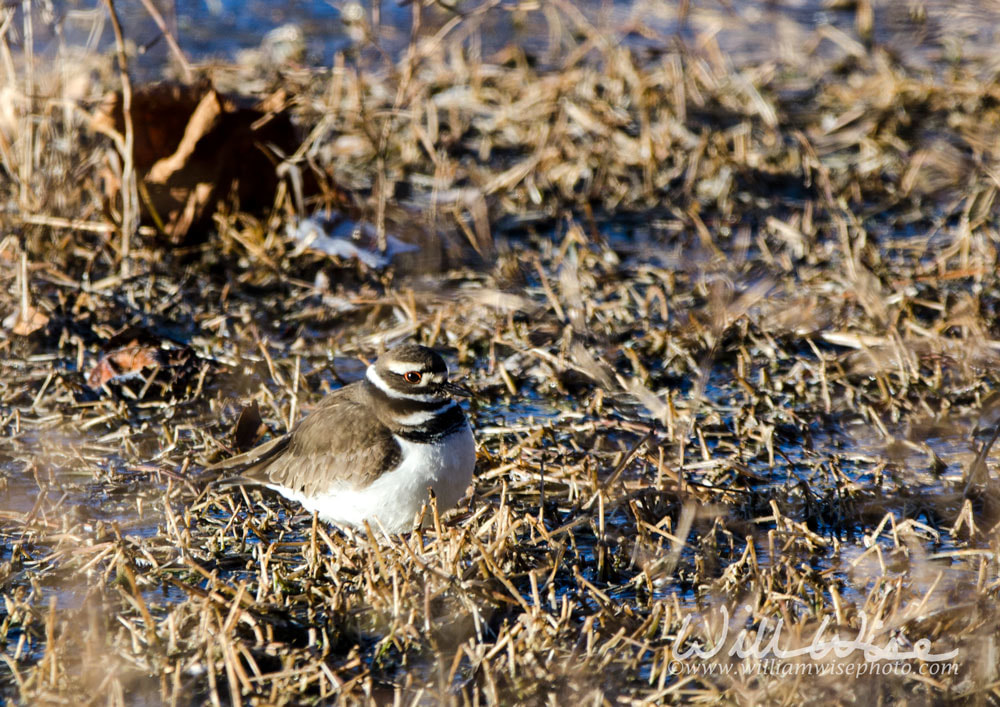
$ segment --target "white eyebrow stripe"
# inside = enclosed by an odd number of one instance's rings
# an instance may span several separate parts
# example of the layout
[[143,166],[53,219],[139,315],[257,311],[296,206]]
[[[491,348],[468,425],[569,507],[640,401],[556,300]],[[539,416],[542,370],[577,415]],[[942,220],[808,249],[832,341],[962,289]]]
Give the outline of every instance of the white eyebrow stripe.
[[406,426],[417,426],[425,424],[429,422],[439,415],[445,414],[457,405],[453,400],[451,403],[443,407],[432,410],[420,411],[407,415],[396,417],[395,420],[398,424]]
[[368,367],[365,378],[386,395],[393,398],[423,402],[438,402],[442,401],[442,397],[429,394],[415,394],[403,393],[390,387],[377,371],[374,364]]
[[392,372],[399,375],[402,375],[410,371],[419,370],[416,368],[417,364],[398,361],[387,362],[387,368]]

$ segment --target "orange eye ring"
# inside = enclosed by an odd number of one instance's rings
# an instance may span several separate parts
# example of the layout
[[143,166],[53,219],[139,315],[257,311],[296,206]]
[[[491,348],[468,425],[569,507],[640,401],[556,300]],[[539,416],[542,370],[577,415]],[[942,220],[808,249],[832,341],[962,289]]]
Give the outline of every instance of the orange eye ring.
[[418,384],[422,378],[421,374],[417,371],[407,371],[403,376],[405,381],[411,384]]

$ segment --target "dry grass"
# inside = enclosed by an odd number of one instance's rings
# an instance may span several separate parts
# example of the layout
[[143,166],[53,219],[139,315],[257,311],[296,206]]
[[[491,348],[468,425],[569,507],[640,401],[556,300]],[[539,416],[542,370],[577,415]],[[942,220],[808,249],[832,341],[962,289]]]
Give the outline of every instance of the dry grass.
[[[221,204],[209,233],[171,245],[148,226],[122,237],[122,163],[114,140],[87,132],[86,115],[118,81],[111,58],[90,54],[49,67],[22,50],[26,24],[19,10],[0,10],[0,290],[0,435],[2,581],[0,693],[23,703],[321,703],[325,702],[610,704],[721,700],[737,702],[997,701],[998,500],[993,446],[998,420],[997,89],[990,59],[897,51],[865,1],[856,4],[857,32],[780,23],[775,51],[740,64],[715,41],[734,30],[733,14],[691,10],[688,41],[647,38],[663,50],[650,54],[560,1],[528,14],[549,22],[549,52],[477,50],[481,32],[521,18],[491,3],[462,17],[428,7],[399,61],[375,51],[374,29],[358,26],[359,46],[328,70],[265,66],[205,66],[217,84],[259,87],[258,98],[280,94],[306,136],[283,170],[317,180],[305,210],[350,196],[352,214],[424,248],[382,273],[303,251],[284,236],[298,204],[291,175],[269,204]],[[470,408],[480,447],[475,490],[463,506],[402,537],[340,532],[267,495],[212,492],[199,471],[231,446],[238,411],[254,400],[272,434],[282,432],[385,345],[405,338],[441,348],[484,399]],[[908,649],[927,638],[935,654],[958,650],[947,670],[913,657],[889,674],[844,675],[849,666],[869,666],[859,652],[765,663],[728,654],[741,628],[767,641],[780,619],[782,648],[806,647],[819,629]],[[110,336],[130,325],[164,345],[140,380],[90,389],[87,379]],[[676,661],[686,647],[717,644],[726,625],[730,641],[715,659]],[[927,4],[922,27],[940,29],[955,11]]]

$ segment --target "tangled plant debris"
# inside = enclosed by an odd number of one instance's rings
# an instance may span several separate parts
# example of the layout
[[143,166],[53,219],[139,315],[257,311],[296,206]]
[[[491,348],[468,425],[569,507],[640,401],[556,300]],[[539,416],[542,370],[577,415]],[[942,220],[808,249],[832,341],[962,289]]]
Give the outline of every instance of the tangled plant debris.
[[[246,64],[182,64],[205,84],[124,88],[114,51],[46,60],[33,54],[31,27],[46,20],[30,2],[0,9],[0,315],[0,638],[0,694],[17,702],[310,703],[391,702],[644,704],[716,699],[737,702],[996,700],[999,510],[996,476],[1000,283],[997,278],[998,100],[994,56],[972,41],[980,6],[911,2],[908,16],[861,1],[830,9],[839,22],[814,25],[777,13],[769,52],[737,10],[688,9],[672,38],[654,29],[668,11],[647,8],[616,29],[559,0],[533,10],[488,3],[454,14],[413,2],[411,42],[395,57],[364,14],[350,17],[358,44],[324,68],[301,64],[301,50]],[[468,404],[479,445],[476,484],[461,507],[442,515],[427,507],[422,529],[390,538],[329,527],[267,492],[211,487],[201,470],[224,455],[291,428],[329,390],[357,378],[381,348],[406,339],[437,347],[481,398]],[[332,213],[351,226],[334,249],[301,239],[311,213]],[[496,42],[488,31],[528,17],[545,24],[547,45]],[[142,225],[125,233],[126,165],[135,170]],[[243,115],[238,146],[216,130],[225,115]],[[148,96],[185,98],[187,110],[152,109]],[[897,660],[866,660],[864,646],[892,649]],[[807,651],[837,634],[853,649]],[[745,52],[723,48],[742,27]],[[279,125],[281,140],[252,136]]]

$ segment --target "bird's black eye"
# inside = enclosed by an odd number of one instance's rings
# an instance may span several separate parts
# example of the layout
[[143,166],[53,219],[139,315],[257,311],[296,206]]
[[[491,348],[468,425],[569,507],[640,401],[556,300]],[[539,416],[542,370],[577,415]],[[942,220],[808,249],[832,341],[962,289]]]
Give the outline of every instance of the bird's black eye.
[[418,384],[421,380],[422,377],[420,372],[416,371],[407,371],[403,376],[405,381],[411,384]]

